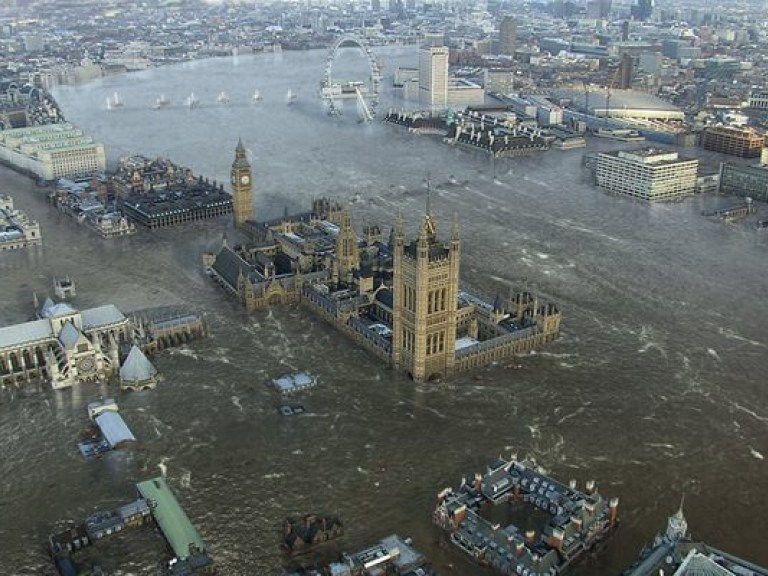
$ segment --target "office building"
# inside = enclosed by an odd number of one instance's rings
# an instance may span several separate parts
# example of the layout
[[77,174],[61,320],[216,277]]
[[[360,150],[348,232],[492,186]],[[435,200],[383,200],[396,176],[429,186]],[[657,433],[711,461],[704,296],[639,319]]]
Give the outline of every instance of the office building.
[[745,158],[755,158],[760,157],[765,141],[764,136],[751,128],[741,128],[726,126],[717,126],[704,129],[701,144],[704,149]]
[[697,181],[698,159],[681,159],[676,152],[669,152],[652,149],[643,149],[634,151],[603,152],[598,155],[596,170],[597,185],[603,189],[651,202],[676,199],[694,193]]
[[98,143],[70,123],[59,123],[33,126],[0,131],[0,159],[17,169],[45,181],[51,181],[61,178],[77,177],[105,171],[106,165],[106,158],[103,145]]
[[515,19],[510,16],[505,16],[502,20],[499,26],[499,46],[497,52],[500,55],[514,56],[515,52],[516,44],[517,24]]
[[723,163],[720,170],[719,193],[740,196],[768,202],[768,167],[764,166],[745,166]]
[[419,86],[420,102],[425,105],[443,107],[447,105],[449,49],[445,47],[423,46],[419,54]]

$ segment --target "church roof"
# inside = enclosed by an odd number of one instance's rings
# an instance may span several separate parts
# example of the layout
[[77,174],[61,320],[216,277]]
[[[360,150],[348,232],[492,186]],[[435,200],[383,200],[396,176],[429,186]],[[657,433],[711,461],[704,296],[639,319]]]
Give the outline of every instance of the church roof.
[[228,246],[224,246],[217,256],[212,268],[232,289],[236,290],[239,276],[241,272],[250,279],[256,278],[263,279],[263,277],[256,272],[251,265],[242,258]]
[[115,306],[111,304],[84,310],[81,312],[82,320],[82,325],[84,330],[97,328],[108,325],[120,323],[126,320],[126,316]]
[[59,335],[59,339],[63,346],[68,350],[74,349],[80,337],[80,332],[71,322],[67,321],[63,326]]
[[77,313],[77,310],[67,303],[57,303],[49,306],[48,303],[50,299],[47,299],[41,314],[44,318],[53,318]]
[[134,344],[120,370],[120,377],[121,381],[133,381],[140,382],[150,380],[156,376],[157,370],[147,358],[140,348]]
[[7,348],[17,348],[26,343],[45,340],[54,338],[50,321],[47,318],[6,327],[0,328],[0,350]]

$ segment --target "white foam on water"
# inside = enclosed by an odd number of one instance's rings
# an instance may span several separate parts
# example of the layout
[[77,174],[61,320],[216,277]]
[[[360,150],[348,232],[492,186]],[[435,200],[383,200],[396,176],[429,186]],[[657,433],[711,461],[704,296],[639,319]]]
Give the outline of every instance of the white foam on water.
[[712,349],[713,348],[708,348],[707,351],[707,353],[719,362],[720,360],[720,358],[716,350]]
[[646,446],[653,448],[670,449],[674,449],[675,447],[674,445],[666,443],[645,443]]
[[752,457],[758,460],[764,460],[764,456],[759,452],[750,446],[749,447],[750,453]]
[[768,345],[762,342],[753,340],[739,335],[731,330],[719,326],[718,333],[724,336],[728,339],[731,339],[747,343],[754,346],[766,348]]
[[537,253],[536,255],[539,259],[546,260],[550,258],[550,257],[548,254],[544,253]]
[[262,476],[262,479],[268,479],[266,480],[273,479],[279,479],[283,477],[284,477],[284,473],[269,473]]
[[757,413],[756,412],[737,403],[732,403],[733,407],[739,410],[748,414],[759,421],[764,423],[768,423],[768,417],[762,416]]
[[242,405],[238,396],[232,396],[231,398],[232,404],[240,410],[240,412],[244,412],[243,406]]
[[182,474],[180,481],[180,484],[182,488],[189,489],[191,486],[191,471],[187,470],[185,470]]

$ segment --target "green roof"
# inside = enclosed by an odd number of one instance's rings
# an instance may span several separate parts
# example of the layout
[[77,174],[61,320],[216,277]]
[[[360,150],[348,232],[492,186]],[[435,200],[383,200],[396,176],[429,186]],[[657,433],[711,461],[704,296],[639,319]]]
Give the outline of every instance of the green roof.
[[139,492],[148,502],[154,518],[174,552],[177,558],[183,560],[193,555],[205,553],[206,548],[205,544],[197,531],[192,525],[163,477],[159,477],[141,482],[136,485]]

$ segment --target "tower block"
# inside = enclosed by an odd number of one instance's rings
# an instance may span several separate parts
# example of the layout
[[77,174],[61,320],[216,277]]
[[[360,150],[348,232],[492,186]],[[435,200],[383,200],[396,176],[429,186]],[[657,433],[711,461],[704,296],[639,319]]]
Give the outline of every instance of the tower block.
[[405,244],[402,220],[399,214],[394,234],[393,364],[398,368],[408,372],[416,382],[438,380],[452,375],[455,370],[460,251],[460,237],[458,223],[455,219],[450,242],[438,241],[436,225],[428,204],[424,221],[416,241]]
[[233,202],[233,214],[235,227],[240,228],[249,220],[253,220],[252,175],[252,170],[241,138],[238,142],[235,153],[235,158],[231,170],[231,179]]

